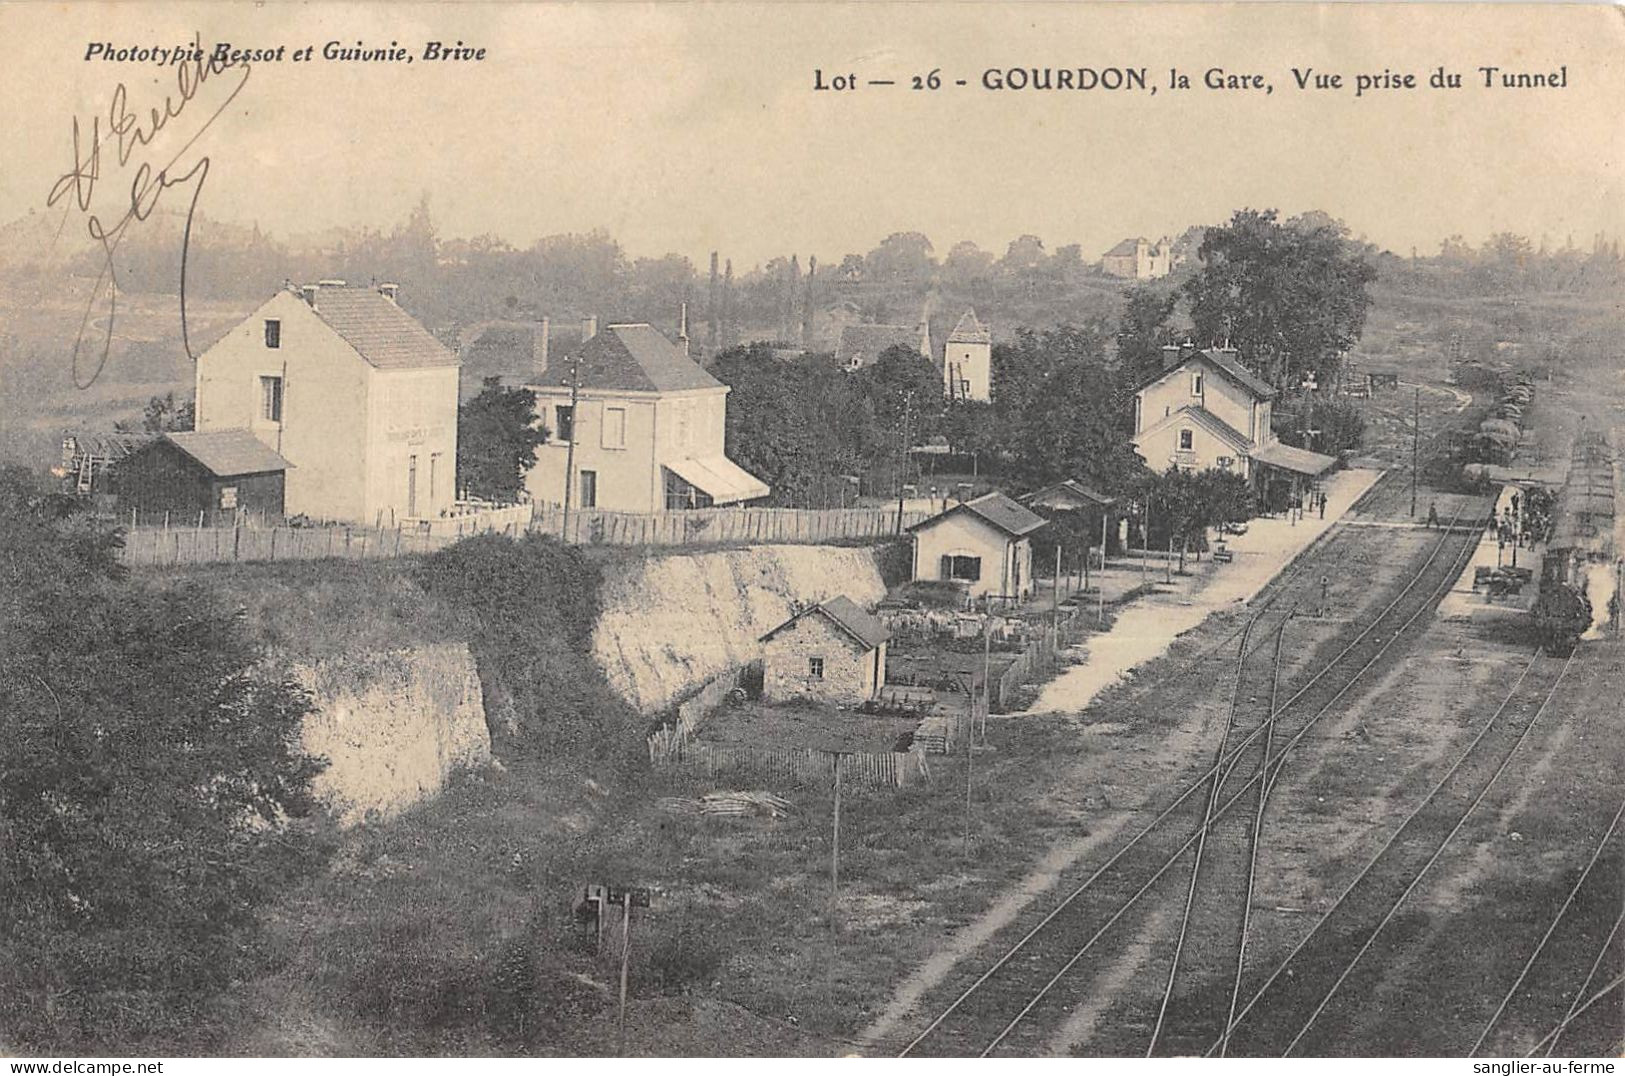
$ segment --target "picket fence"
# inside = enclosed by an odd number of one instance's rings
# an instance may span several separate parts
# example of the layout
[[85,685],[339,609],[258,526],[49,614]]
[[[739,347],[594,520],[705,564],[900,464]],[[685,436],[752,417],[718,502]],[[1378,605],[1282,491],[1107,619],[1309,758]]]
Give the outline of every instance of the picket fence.
[[460,529],[452,519],[437,527],[398,526],[394,528],[345,527],[127,527],[120,559],[130,566],[166,566],[245,561],[311,560],[328,558],[373,559],[432,553],[473,534],[494,531],[516,537],[525,531],[523,521],[516,519],[501,527],[477,526],[467,521]]
[[[844,541],[879,540],[899,534],[899,514],[895,508],[806,509],[770,508],[725,508],[684,510],[656,513],[628,513],[594,509],[572,510],[567,521],[561,508],[536,508],[530,528],[574,544],[625,546],[692,546],[726,544],[816,544]],[[904,529],[931,517],[930,511],[914,509],[900,513]]]

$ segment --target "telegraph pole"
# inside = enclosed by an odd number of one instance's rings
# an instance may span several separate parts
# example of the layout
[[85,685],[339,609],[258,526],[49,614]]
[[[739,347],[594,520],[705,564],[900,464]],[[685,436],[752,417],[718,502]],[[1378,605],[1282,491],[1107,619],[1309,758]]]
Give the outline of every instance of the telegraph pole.
[[1415,386],[1413,421],[1413,442],[1410,517],[1414,518],[1416,513],[1417,493],[1417,478],[1419,435],[1419,408],[1420,386]]
[[572,490],[574,479],[574,459],[577,434],[579,382],[579,355],[574,355],[571,360],[570,386],[571,390],[570,403],[571,428],[567,449],[566,471],[564,479],[564,490],[563,511],[561,525],[561,541],[569,542],[569,531],[568,527],[572,500]]
[[905,395],[905,404],[899,451],[897,483],[898,502],[896,532],[901,535],[903,528],[904,500],[904,479],[908,454],[909,428],[912,393],[908,391]]
[[833,787],[833,808],[830,919],[832,933],[838,930],[837,909],[838,911],[839,879],[841,784],[841,753],[832,751]]

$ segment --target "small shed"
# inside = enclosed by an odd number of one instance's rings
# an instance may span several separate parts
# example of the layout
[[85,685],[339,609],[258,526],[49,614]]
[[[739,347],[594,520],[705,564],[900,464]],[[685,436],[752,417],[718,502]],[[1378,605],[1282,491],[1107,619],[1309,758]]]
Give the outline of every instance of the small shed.
[[1045,520],[1002,492],[996,491],[958,504],[910,528],[914,541],[912,579],[954,581],[965,585],[971,597],[992,595],[1019,600],[1032,594],[1032,550],[1029,536],[1046,524]]
[[763,636],[763,698],[771,702],[800,698],[814,698],[837,703],[856,704],[875,696],[885,683],[886,655],[889,632],[884,624],[843,595],[803,609]]
[[211,523],[234,519],[240,511],[279,517],[284,511],[285,473],[293,465],[245,429],[167,433],[132,453],[116,465],[116,484],[122,510],[134,509],[144,513],[171,513],[177,520],[194,519],[203,512]]

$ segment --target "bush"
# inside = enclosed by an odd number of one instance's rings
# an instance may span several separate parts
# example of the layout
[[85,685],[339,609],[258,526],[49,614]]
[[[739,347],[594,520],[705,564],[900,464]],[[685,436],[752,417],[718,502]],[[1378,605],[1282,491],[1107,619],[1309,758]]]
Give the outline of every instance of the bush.
[[118,537],[84,517],[60,518],[15,473],[0,475],[0,501],[15,509],[0,515],[0,647],[0,969],[0,1020],[12,1042],[73,1052],[121,1052],[145,1042],[163,1053],[183,1053],[199,1045],[198,1030],[226,986],[261,966],[260,911],[288,885],[319,868],[326,845],[308,788],[323,763],[302,754],[298,734],[310,700],[298,686],[266,672],[241,616],[203,585],[159,589],[126,581],[107,558]]
[[[580,550],[549,537],[530,533],[517,541],[504,536],[489,534],[466,539],[427,558],[417,573],[420,584],[432,595],[440,595],[474,618],[471,645],[485,688],[494,749],[501,753],[622,762],[642,755],[638,716],[609,687],[591,656],[591,637],[600,609],[601,572]],[[503,727],[503,710],[511,710],[511,727]]]
[[658,990],[664,993],[681,993],[694,986],[707,985],[715,980],[723,961],[724,950],[707,932],[681,925],[675,931],[658,935],[649,949],[648,970]]
[[877,546],[875,550],[875,559],[883,582],[889,588],[905,583],[911,578],[913,571],[913,544],[911,538],[896,538]]

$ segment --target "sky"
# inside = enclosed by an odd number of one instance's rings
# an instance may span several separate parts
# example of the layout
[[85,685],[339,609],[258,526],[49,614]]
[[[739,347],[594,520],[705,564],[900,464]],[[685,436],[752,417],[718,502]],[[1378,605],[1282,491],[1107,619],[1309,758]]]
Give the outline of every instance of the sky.
[[[924,231],[942,253],[963,238],[998,253],[1021,233],[1039,234],[1050,248],[1077,242],[1091,260],[1120,239],[1220,221],[1241,206],[1328,210],[1371,241],[1400,253],[1432,253],[1452,233],[1475,242],[1504,229],[1588,249],[1594,232],[1621,233],[1625,9],[1598,6],[1050,4],[324,4],[0,3],[0,29],[11,44],[0,79],[6,141],[0,180],[0,223],[45,207],[58,177],[74,168],[73,123],[105,125],[116,87],[138,117],[179,97],[176,68],[85,59],[88,45],[169,46],[194,39],[249,48],[400,43],[413,63],[256,62],[219,118],[197,135],[242,69],[209,78],[147,146],[103,154],[94,200],[110,212],[122,206],[143,161],[157,169],[196,134],[171,176],[208,157],[199,211],[284,235],[341,226],[391,227],[426,193],[442,236],[495,235],[521,247],[544,235],[605,228],[635,255],[726,253],[739,267],[794,251],[828,257],[869,250],[891,231]],[[988,68],[1145,68],[1156,91],[989,91],[979,87]],[[1483,90],[1479,65],[1541,73],[1567,66],[1567,89]],[[1356,74],[1414,73],[1420,87],[1353,95]],[[1274,90],[1205,90],[1202,75],[1210,69],[1262,77]],[[480,62],[425,62],[428,41],[485,48]],[[1291,68],[1343,75],[1341,89],[1296,91]],[[1429,90],[1427,76],[1440,66],[1464,76],[1461,90]],[[817,73],[858,76],[856,90],[814,89]],[[183,208],[194,192],[189,182],[162,193],[161,202]],[[942,89],[913,91],[907,83],[936,69]],[[1178,92],[1167,85],[1171,67],[1188,74],[1195,88]]]

